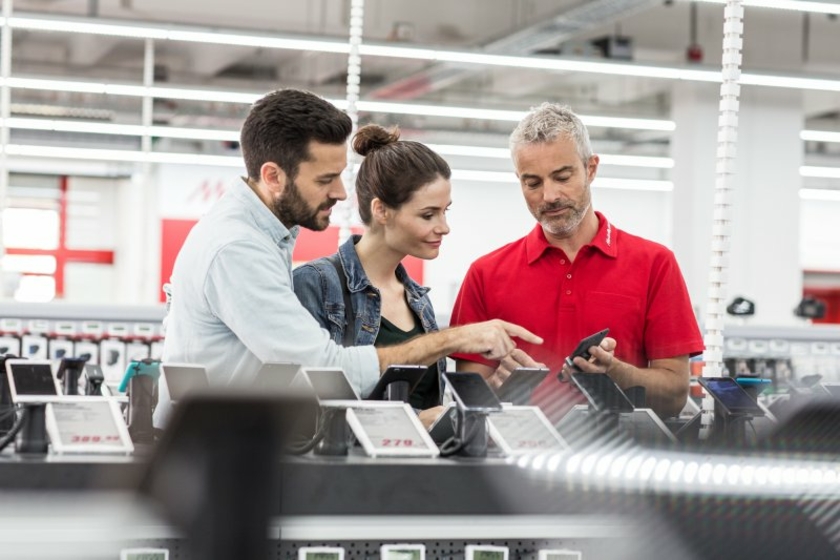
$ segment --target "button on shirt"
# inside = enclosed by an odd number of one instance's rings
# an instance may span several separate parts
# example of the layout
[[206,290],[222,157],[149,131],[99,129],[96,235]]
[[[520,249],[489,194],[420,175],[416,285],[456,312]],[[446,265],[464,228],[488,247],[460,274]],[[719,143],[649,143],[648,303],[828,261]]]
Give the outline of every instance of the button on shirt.
[[[286,228],[245,183],[236,183],[191,230],[176,260],[171,279],[171,299],[162,361],[193,363],[205,365],[211,385],[221,386],[232,383],[246,383],[251,380],[262,363],[274,361],[294,362],[313,367],[342,367],[357,390],[365,393],[370,391],[379,377],[379,365],[376,350],[371,346],[344,348],[334,343],[295,296],[292,286],[292,254],[299,227]],[[155,413],[155,425],[161,425],[168,413],[169,401],[164,382],[160,389],[160,403]]]

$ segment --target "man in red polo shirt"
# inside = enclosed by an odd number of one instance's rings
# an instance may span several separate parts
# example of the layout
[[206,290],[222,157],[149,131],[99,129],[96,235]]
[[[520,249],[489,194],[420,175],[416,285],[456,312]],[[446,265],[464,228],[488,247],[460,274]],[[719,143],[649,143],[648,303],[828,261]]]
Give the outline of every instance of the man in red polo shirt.
[[668,248],[617,229],[603,214],[593,211],[590,186],[598,169],[599,157],[593,154],[586,128],[568,107],[547,103],[530,111],[510,136],[512,159],[528,209],[539,223],[528,235],[478,259],[471,265],[454,305],[451,322],[452,326],[498,318],[519,325],[545,339],[541,347],[520,341],[517,349],[500,361],[490,361],[476,355],[454,354],[459,371],[478,371],[492,384],[499,385],[514,367],[544,364],[552,371],[531,398],[556,423],[573,404],[584,401],[571,384],[559,381],[556,374],[563,371],[565,379],[571,373],[563,362],[582,338],[609,327],[609,337],[592,350],[591,362],[576,357],[575,364],[586,373],[605,372],[622,388],[645,386],[648,404],[662,417],[677,415],[686,402],[689,383],[689,357],[701,353],[704,346],[682,275],[672,252]]

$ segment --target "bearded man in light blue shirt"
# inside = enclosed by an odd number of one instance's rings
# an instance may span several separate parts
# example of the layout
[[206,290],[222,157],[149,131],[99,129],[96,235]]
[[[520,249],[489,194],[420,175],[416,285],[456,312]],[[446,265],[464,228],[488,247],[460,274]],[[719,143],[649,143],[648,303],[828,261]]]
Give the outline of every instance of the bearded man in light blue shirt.
[[[430,364],[453,352],[484,354],[489,359],[499,359],[515,348],[512,335],[537,344],[542,340],[521,327],[497,320],[448,329],[421,336],[400,345],[382,348],[366,346],[344,348],[334,343],[297,299],[292,284],[292,252],[300,227],[321,231],[328,226],[333,205],[347,196],[340,176],[347,165],[347,140],[351,132],[351,119],[327,101],[311,93],[289,88],[271,92],[253,105],[243,125],[240,144],[248,176],[228,191],[191,230],[177,257],[169,286],[171,296],[162,361],[203,364],[212,386],[248,382],[264,362],[290,361],[309,367],[340,367],[363,396],[373,387],[382,371],[392,364]],[[156,412],[156,424],[160,425],[170,409],[165,384],[161,384],[161,404]]]

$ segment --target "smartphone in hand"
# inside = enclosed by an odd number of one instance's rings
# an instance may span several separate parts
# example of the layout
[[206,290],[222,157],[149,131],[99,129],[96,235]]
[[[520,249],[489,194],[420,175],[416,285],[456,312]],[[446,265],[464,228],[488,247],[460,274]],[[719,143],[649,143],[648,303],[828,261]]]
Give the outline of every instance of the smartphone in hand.
[[565,360],[566,365],[567,365],[575,371],[581,371],[574,363],[574,357],[582,357],[583,359],[588,361],[591,357],[589,350],[592,346],[599,346],[600,344],[609,332],[609,328],[603,330],[588,336],[582,339],[574,350]]

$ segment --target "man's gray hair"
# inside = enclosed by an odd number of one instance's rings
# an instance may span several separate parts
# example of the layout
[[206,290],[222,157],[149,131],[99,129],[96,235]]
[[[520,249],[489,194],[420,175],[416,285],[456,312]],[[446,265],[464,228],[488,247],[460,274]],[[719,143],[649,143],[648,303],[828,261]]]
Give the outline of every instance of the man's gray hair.
[[512,152],[522,145],[553,142],[559,138],[570,138],[575,142],[580,159],[586,164],[593,154],[587,129],[578,117],[568,106],[555,103],[545,102],[530,111],[519,123],[509,137],[509,145]]

